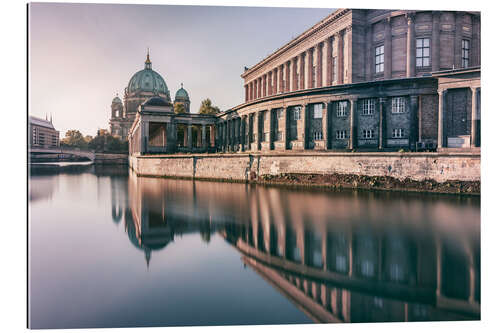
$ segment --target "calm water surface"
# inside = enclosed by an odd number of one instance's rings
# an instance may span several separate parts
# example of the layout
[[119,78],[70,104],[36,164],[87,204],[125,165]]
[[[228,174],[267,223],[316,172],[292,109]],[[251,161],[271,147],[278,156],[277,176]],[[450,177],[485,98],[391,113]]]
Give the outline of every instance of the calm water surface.
[[74,168],[34,168],[30,177],[29,266],[29,319],[31,328],[54,328],[301,323],[448,320],[480,319],[480,198],[394,193],[300,191],[260,186],[137,177],[125,168],[99,168],[89,165],[81,165]]

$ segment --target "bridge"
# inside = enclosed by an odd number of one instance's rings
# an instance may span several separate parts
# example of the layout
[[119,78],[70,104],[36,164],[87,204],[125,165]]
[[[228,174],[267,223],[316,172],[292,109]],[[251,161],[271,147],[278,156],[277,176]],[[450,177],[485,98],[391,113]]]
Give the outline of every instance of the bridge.
[[76,148],[69,148],[65,147],[61,148],[47,148],[31,147],[29,150],[31,156],[37,156],[41,157],[43,155],[70,155],[84,157],[88,159],[94,163],[96,155],[95,151],[91,150],[84,150]]

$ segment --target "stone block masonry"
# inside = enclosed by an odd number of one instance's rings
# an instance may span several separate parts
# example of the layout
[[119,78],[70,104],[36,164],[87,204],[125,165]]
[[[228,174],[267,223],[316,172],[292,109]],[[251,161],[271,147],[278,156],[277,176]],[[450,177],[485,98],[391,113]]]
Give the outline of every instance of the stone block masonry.
[[373,177],[387,176],[400,180],[409,179],[415,181],[431,180],[440,183],[449,181],[480,182],[480,152],[470,152],[406,153],[393,152],[385,153],[350,153],[316,152],[314,153],[230,154],[151,155],[147,156],[129,156],[129,165],[139,176],[168,177],[178,177],[185,178],[251,182],[264,178],[268,175],[273,176],[285,174],[353,175]]

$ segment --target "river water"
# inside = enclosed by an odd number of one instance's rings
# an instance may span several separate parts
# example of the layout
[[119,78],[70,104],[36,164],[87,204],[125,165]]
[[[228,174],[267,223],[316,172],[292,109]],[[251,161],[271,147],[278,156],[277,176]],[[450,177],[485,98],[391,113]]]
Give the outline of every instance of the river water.
[[480,319],[480,199],[473,197],[355,191],[300,191],[283,188],[238,184],[138,177],[126,168],[82,165],[57,169],[33,167],[30,179],[29,208],[29,325],[33,328],[72,328],[150,326],[369,322],[382,321],[474,320]]

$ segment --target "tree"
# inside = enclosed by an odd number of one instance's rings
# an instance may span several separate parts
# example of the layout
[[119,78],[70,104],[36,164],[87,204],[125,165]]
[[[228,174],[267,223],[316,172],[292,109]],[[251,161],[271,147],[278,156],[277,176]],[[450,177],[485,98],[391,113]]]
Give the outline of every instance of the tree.
[[200,114],[216,114],[220,112],[220,109],[217,107],[212,105],[211,99],[207,98],[206,99],[202,101],[199,111]]
[[68,130],[65,135],[65,136],[66,137],[61,140],[61,144],[64,146],[74,147],[81,148],[86,148],[88,147],[88,143],[85,139],[80,131],[76,130]]
[[89,148],[94,150],[98,152],[124,152],[128,150],[128,141],[122,141],[115,137],[107,133],[103,135],[98,135],[91,140],[89,144]]
[[183,104],[179,103],[176,103],[174,106],[174,111],[177,115],[178,114],[186,113],[186,110]]

